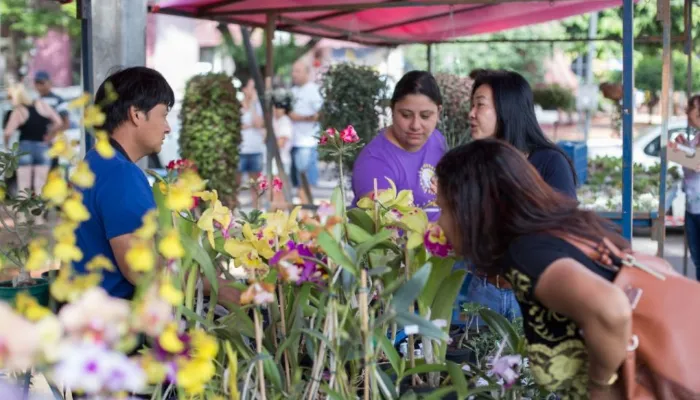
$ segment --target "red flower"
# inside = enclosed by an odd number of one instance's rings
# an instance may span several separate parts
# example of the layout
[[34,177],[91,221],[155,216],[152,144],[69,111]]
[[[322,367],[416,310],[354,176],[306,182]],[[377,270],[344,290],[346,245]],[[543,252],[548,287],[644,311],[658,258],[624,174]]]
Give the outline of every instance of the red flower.
[[269,183],[268,181],[264,176],[260,176],[257,180],[257,185],[258,191],[259,193],[263,193],[269,189]]
[[348,125],[340,134],[340,136],[341,140],[345,143],[356,143],[360,141],[360,139],[357,133],[352,125]]
[[334,137],[336,133],[335,129],[331,128],[328,128],[321,136],[319,142],[320,145],[326,145],[328,142],[330,138]]
[[176,167],[176,162],[175,160],[171,160],[168,164],[166,168],[169,171],[174,170]]
[[275,192],[281,192],[283,187],[283,182],[279,177],[275,176],[272,183],[274,193]]

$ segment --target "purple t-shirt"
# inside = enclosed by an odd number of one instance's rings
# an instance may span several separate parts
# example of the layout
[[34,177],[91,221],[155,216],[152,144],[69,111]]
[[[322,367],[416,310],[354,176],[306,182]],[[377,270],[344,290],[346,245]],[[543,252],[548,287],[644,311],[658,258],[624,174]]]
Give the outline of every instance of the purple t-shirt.
[[363,148],[354,164],[352,180],[352,186],[354,195],[353,206],[355,206],[360,198],[369,194],[374,190],[374,179],[377,179],[377,186],[379,190],[391,188],[386,178],[391,179],[396,185],[398,191],[405,190],[412,190],[415,205],[424,209],[428,214],[429,220],[434,221],[439,217],[439,210],[435,203],[435,194],[431,189],[431,181],[435,176],[435,167],[447,150],[447,145],[444,137],[437,129],[432,133],[423,147],[415,152],[409,152],[388,141],[383,130],[372,141]]

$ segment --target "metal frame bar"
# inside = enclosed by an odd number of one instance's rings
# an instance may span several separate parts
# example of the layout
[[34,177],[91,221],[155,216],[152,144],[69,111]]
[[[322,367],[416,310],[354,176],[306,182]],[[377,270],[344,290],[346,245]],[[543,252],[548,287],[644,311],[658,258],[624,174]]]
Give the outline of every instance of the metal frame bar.
[[371,9],[384,8],[418,7],[425,6],[455,5],[472,4],[482,4],[486,3],[490,5],[504,4],[516,2],[538,2],[542,0],[499,0],[495,1],[491,0],[439,0],[427,1],[407,0],[405,1],[398,1],[391,3],[376,2],[372,3],[358,3],[336,4],[285,7],[269,8],[259,8],[221,12],[203,13],[198,16],[203,17],[234,15],[266,14],[270,12],[285,13],[293,13],[325,11],[362,11]]
[[657,256],[663,257],[666,234],[665,220],[666,208],[666,193],[667,171],[668,162],[667,157],[668,126],[672,102],[670,98],[672,89],[671,41],[671,27],[670,4],[669,0],[662,0],[658,3],[662,6],[661,15],[663,30],[663,50],[662,57],[663,61],[662,72],[662,91],[661,96],[662,118],[662,129],[660,143],[661,148],[660,155],[661,160],[659,205],[658,228]]
[[219,8],[233,4],[243,2],[247,0],[223,0],[216,3],[208,4],[201,7],[201,10],[207,12],[212,11]]
[[[686,94],[689,99],[692,95],[692,90],[693,86],[692,75],[693,46],[692,35],[692,0],[685,0],[684,5],[684,24],[686,40],[684,49],[687,56]],[[683,267],[683,275],[688,276],[688,250],[687,232],[684,225],[684,244]],[[689,141],[691,129],[691,127],[689,119],[686,131],[686,137]]]
[[632,239],[633,217],[633,205],[632,201],[633,189],[633,156],[632,152],[633,136],[634,101],[633,95],[634,89],[634,76],[633,61],[634,39],[634,0],[623,0],[623,110],[622,114],[623,138],[623,167],[622,176],[623,184],[622,207],[622,234],[630,243]]
[[361,37],[365,37],[369,39],[374,39],[385,43],[404,44],[409,44],[414,42],[376,34],[350,31],[332,26],[318,23],[311,23],[304,20],[297,19],[281,16],[277,18],[282,22],[289,25],[306,26],[317,29],[321,29],[330,32],[340,33],[342,38]]
[[372,33],[405,25],[410,24],[423,22],[458,14],[463,13],[469,11],[473,11],[486,8],[492,7],[497,4],[483,4],[479,5],[440,13],[428,16],[423,16],[418,18],[414,18],[407,20],[400,21],[385,25],[373,28],[369,30],[361,31],[364,33]]
[[[329,19],[335,18],[346,15],[351,14],[356,11],[350,10],[340,11],[334,12],[327,14],[313,17],[304,20],[310,22],[320,22]],[[398,1],[402,0],[385,0],[384,3],[389,3]],[[289,26],[283,25],[279,25],[277,29],[284,29]]]
[[[94,94],[93,69],[92,39],[93,35],[92,24],[92,0],[79,0],[77,9],[79,14],[78,16],[81,20],[81,39],[82,77],[83,91],[92,95]],[[82,157],[93,145],[93,139],[91,135],[86,132],[86,128],[84,126],[81,130],[82,141],[81,154]]]

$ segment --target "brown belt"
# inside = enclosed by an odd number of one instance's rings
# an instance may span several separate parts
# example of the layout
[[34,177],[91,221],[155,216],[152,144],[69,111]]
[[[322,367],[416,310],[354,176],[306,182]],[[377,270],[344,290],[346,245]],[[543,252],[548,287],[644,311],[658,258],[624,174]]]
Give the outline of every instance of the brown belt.
[[500,275],[481,275],[477,274],[477,276],[481,278],[486,280],[487,282],[500,289],[507,289],[512,290],[512,287],[509,281]]

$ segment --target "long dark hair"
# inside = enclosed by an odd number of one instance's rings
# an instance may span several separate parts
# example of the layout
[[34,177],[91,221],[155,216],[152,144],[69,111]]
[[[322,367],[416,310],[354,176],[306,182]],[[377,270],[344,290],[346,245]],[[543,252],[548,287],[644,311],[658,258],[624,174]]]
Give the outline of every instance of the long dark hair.
[[413,70],[407,73],[402,77],[396,85],[391,100],[391,108],[393,109],[396,103],[408,95],[417,94],[421,94],[431,99],[437,106],[441,106],[443,102],[439,86],[436,80],[432,74],[426,71]]
[[572,162],[565,152],[545,136],[536,118],[534,107],[534,99],[532,90],[526,79],[516,72],[503,70],[488,70],[477,74],[472,89],[472,104],[475,91],[482,85],[488,85],[492,90],[494,104],[497,116],[497,138],[504,140],[525,154],[530,154],[538,149],[551,149],[559,152],[566,158],[569,163],[574,181],[576,181],[576,173]]
[[459,240],[463,256],[488,273],[500,273],[501,264],[497,261],[505,254],[511,241],[521,236],[539,233],[564,233],[598,242],[605,236],[622,249],[630,245],[618,234],[610,229],[612,225],[592,212],[579,209],[577,201],[552,189],[519,150],[502,140],[486,139],[471,142],[453,149],[443,156],[436,168],[440,198],[457,228],[457,237],[452,240]]

